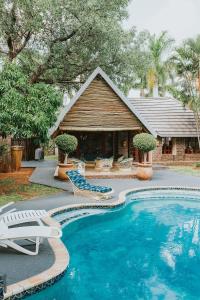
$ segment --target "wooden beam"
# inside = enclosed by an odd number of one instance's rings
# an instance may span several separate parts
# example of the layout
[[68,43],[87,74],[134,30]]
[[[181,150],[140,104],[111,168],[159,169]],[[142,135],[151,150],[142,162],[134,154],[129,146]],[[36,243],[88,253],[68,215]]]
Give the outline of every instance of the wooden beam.
[[62,131],[75,131],[92,132],[103,132],[108,131],[106,132],[119,131],[140,131],[143,129],[140,127],[136,127],[132,128],[122,127],[117,128],[115,127],[111,128],[97,127],[79,127],[63,126],[59,126],[59,129]]

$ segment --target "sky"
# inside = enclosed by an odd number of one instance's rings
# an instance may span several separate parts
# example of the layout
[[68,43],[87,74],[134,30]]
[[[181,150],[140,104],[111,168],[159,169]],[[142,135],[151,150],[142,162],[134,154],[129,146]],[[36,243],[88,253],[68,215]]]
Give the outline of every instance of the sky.
[[189,37],[194,37],[198,34],[200,34],[200,0],[132,0],[129,6],[129,18],[127,22],[126,26],[130,27],[135,26],[140,30],[148,29],[152,33],[158,34],[163,30],[167,30],[172,38],[173,37],[179,44],[183,40]]

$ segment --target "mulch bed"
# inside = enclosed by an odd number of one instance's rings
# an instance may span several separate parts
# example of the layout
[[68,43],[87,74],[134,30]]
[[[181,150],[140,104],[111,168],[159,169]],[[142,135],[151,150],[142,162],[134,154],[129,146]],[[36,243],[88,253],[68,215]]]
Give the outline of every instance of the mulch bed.
[[25,186],[30,185],[29,181],[28,181],[34,169],[35,168],[21,168],[18,172],[4,173],[0,173],[0,195],[4,195],[9,194],[12,192],[16,192],[22,194],[23,194],[22,187]]

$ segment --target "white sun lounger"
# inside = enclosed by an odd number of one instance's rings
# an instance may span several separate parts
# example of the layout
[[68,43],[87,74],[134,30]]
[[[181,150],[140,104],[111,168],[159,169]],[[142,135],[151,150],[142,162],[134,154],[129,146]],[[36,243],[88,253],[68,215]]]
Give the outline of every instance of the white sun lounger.
[[[30,210],[18,211],[14,211],[17,209],[13,209],[8,211],[3,214],[0,214],[0,221],[4,222],[7,226],[11,226],[20,224],[25,223],[32,222],[36,222],[40,225],[43,225],[41,219],[47,216],[49,214],[44,210]],[[0,208],[0,213],[6,208],[14,203],[12,202],[9,203],[1,207]]]
[[44,210],[27,210],[23,211],[19,211],[6,213],[2,215],[0,215],[0,221],[5,223],[8,226],[18,225],[19,224],[31,222],[36,222],[40,225],[43,225],[41,219],[48,215],[48,213]]
[[[0,223],[0,247],[5,247],[5,248],[9,247],[14,249],[22,253],[30,255],[37,255],[39,250],[39,246],[42,238],[59,238],[63,235],[60,229],[56,227],[42,226],[26,226],[13,228],[9,228],[5,223],[1,222]],[[23,246],[18,244],[17,241],[26,241],[26,240],[30,241],[35,244],[35,250],[33,251],[27,249]]]

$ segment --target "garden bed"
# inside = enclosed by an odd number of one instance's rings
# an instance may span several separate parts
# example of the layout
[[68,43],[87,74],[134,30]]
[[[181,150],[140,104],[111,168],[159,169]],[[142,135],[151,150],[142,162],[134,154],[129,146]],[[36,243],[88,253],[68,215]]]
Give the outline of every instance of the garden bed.
[[21,168],[19,172],[5,173],[0,173],[0,206],[8,202],[13,201],[18,201],[28,199],[30,199],[34,197],[56,193],[60,191],[59,189],[31,183],[29,182],[29,178],[33,172],[34,168]]

